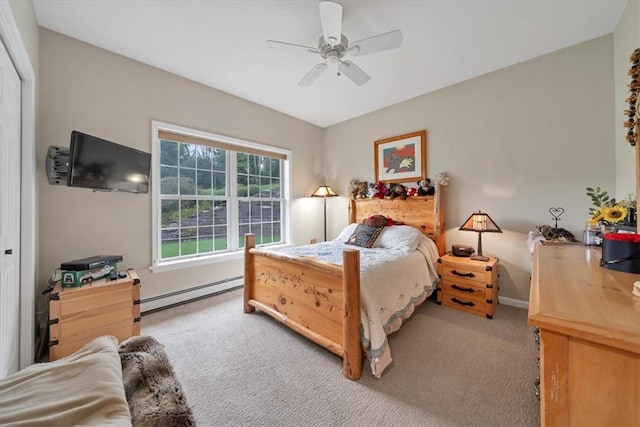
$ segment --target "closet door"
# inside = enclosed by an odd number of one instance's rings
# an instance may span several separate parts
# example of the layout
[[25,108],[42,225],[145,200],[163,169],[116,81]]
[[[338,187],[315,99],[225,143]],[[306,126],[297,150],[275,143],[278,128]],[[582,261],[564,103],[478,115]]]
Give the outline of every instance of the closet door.
[[0,42],[0,194],[0,379],[18,370],[20,359],[20,235],[21,132],[21,80],[4,45]]

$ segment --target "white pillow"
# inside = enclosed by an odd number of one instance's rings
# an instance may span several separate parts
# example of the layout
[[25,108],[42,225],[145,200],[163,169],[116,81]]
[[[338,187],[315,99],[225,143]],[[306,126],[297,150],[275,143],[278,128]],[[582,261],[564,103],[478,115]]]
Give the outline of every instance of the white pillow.
[[383,248],[394,249],[408,252],[415,251],[423,235],[419,230],[411,226],[405,225],[392,225],[384,228],[378,237],[373,247],[376,248]]
[[345,227],[335,240],[336,241],[346,242],[351,236],[355,230],[358,224],[359,223],[352,223]]

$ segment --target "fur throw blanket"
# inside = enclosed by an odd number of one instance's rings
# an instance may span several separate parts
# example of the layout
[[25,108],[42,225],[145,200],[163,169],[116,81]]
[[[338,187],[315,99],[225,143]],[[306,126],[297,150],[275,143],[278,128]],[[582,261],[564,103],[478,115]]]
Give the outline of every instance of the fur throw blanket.
[[171,426],[173,427],[196,426],[193,415],[182,388],[174,373],[169,360],[164,350],[164,346],[150,336],[134,336],[122,342],[119,347],[126,398],[128,402],[133,426],[147,427]]

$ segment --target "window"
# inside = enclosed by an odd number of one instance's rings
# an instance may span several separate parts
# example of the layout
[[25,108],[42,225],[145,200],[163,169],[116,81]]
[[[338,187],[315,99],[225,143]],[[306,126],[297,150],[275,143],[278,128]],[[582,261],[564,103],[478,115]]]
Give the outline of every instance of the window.
[[290,151],[264,145],[166,124],[153,121],[153,180],[154,266],[182,263],[193,261],[205,262],[231,254],[241,254],[244,247],[244,237],[248,232],[256,235],[256,244],[263,245],[281,244],[288,242],[288,176]]

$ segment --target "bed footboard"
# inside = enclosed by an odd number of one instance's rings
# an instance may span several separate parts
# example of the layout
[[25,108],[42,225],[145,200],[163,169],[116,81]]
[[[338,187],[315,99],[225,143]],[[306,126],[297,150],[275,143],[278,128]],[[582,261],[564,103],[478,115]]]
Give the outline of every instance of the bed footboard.
[[255,248],[255,235],[247,234],[245,240],[244,279],[244,313],[250,313],[257,309],[271,316],[297,332],[343,358],[343,368],[344,376],[353,380],[359,379],[362,373],[363,352],[360,336],[360,266],[359,253],[356,249],[343,251],[343,267],[308,258],[262,251]]

